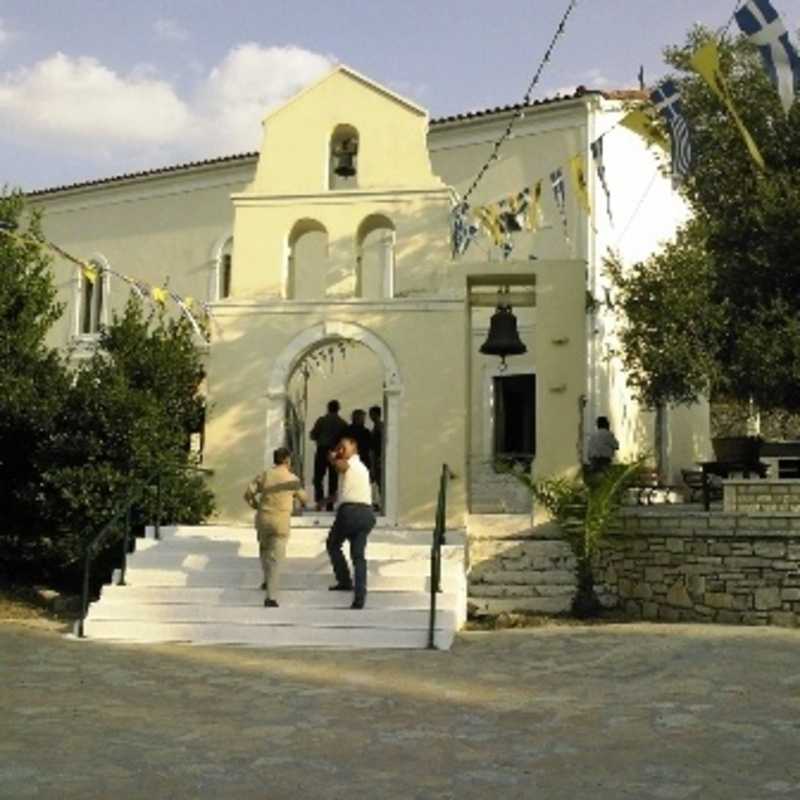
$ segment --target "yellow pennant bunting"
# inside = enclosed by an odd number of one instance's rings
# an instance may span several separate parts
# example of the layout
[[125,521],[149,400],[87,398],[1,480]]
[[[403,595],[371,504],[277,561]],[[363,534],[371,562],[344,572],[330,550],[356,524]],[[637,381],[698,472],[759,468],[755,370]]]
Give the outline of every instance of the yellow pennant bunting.
[[670,144],[668,138],[664,136],[657,126],[656,122],[648,113],[641,109],[637,109],[630,112],[621,120],[619,124],[643,137],[650,145],[654,145],[659,147],[668,153],[670,150]]
[[497,212],[490,206],[484,206],[475,210],[475,216],[492,238],[495,245],[501,245],[503,241],[503,231],[498,218]]
[[84,277],[90,284],[94,285],[96,282],[98,276],[98,272],[95,266],[88,262],[83,262],[81,266],[81,270]]
[[543,217],[541,205],[542,191],[542,181],[538,180],[531,193],[531,197],[527,217],[527,227],[529,231],[536,231],[542,225]]
[[167,296],[166,290],[160,287],[153,287],[151,290],[151,295],[152,299],[160,305],[163,306],[166,304]]
[[584,157],[579,154],[570,159],[570,172],[574,189],[578,198],[580,205],[590,217],[592,212],[585,167]]
[[765,170],[765,163],[758,147],[735,108],[734,104],[727,85],[721,72],[718,46],[715,40],[710,40],[702,46],[692,55],[691,64],[694,70],[703,77],[728,110],[745,142],[751,156],[760,169]]

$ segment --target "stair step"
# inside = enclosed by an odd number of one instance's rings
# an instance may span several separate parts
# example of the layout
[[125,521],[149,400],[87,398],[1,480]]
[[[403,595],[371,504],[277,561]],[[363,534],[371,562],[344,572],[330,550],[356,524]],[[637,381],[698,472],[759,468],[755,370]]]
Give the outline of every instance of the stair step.
[[[128,559],[128,575],[132,576],[138,572],[155,569],[191,573],[203,572],[208,570],[221,571],[239,571],[244,570],[260,573],[260,560],[256,557],[240,557],[233,555],[212,555],[175,552],[166,549],[135,554]],[[373,559],[367,552],[367,575],[404,576],[430,575],[430,560],[400,558],[379,560]],[[309,558],[286,558],[282,563],[282,574],[332,575],[332,570],[327,554]],[[456,561],[442,561],[442,576],[459,575],[463,570],[463,564]]]
[[[187,538],[201,538],[211,541],[247,541],[255,539],[255,529],[251,526],[207,525],[203,526],[166,526],[161,528],[161,541]],[[432,529],[413,529],[377,526],[369,535],[369,544],[381,543],[411,545],[424,545],[430,548],[432,541]],[[297,520],[292,521],[291,539],[300,539],[324,544],[330,528],[330,522],[319,525],[309,525],[299,524]],[[461,546],[467,541],[465,531],[455,529],[446,532],[447,544]],[[153,538],[153,528],[148,526],[146,533],[147,538]]]
[[[211,569],[193,572],[170,569],[129,569],[126,575],[126,582],[135,586],[167,587],[171,586],[206,587],[255,588],[262,582],[262,574],[258,565],[251,568],[222,570]],[[370,591],[407,591],[424,592],[429,590],[429,576],[421,574],[415,575],[392,575],[376,574],[368,569],[368,583]],[[325,590],[333,582],[329,568],[327,572],[312,573],[284,572],[281,577],[281,586],[286,589]],[[465,581],[464,575],[455,573],[451,576],[444,573],[442,577],[442,588],[446,591],[457,590]],[[118,581],[118,575],[116,570],[112,581]]]
[[[179,623],[98,621],[86,620],[85,635],[94,639],[143,643],[180,642],[195,645],[219,645],[224,644],[257,647],[302,647],[349,649],[421,649],[427,645],[428,635],[427,627],[405,629],[391,628],[298,626],[286,625],[262,625]],[[441,649],[449,649],[454,637],[454,629],[443,627],[435,631],[435,643]]]
[[[348,594],[337,602],[332,601],[327,608],[301,608],[293,607],[265,608],[261,602],[256,606],[209,606],[166,604],[148,606],[147,624],[189,623],[273,626],[285,625],[319,627],[414,629],[427,626],[429,615],[428,609],[384,609],[367,607],[359,611],[350,610],[352,596]],[[87,619],[95,621],[139,622],[139,609],[133,605],[123,606],[106,605],[101,603],[92,608]],[[440,626],[455,624],[454,610],[442,609],[437,611],[437,621]]]
[[[261,607],[265,592],[255,588],[205,587],[152,587],[132,585],[118,586],[112,584],[103,588],[101,597],[103,606],[126,606],[135,604],[142,611],[141,607],[156,604],[182,604],[204,606],[214,605],[222,607],[256,606]],[[428,609],[430,601],[430,593],[419,591],[379,591],[370,593],[369,604],[371,608],[396,609]],[[330,608],[335,594],[328,591],[298,590],[280,588],[279,599],[281,607]],[[437,594],[437,606],[441,608],[455,608],[460,601],[459,592]]]
[[[249,531],[245,538],[224,540],[208,539],[199,536],[172,537],[161,541],[152,539],[138,539],[136,543],[136,557],[151,552],[160,554],[165,552],[204,555],[215,558],[226,557],[258,557],[259,545],[254,531]],[[401,542],[375,541],[370,538],[367,547],[367,555],[370,560],[383,560],[398,559],[430,562],[432,544],[405,544]],[[325,537],[311,537],[293,533],[289,539],[287,554],[289,558],[327,558]],[[463,560],[464,552],[463,544],[457,545],[442,546],[442,560]],[[347,551],[346,543],[343,550]]]

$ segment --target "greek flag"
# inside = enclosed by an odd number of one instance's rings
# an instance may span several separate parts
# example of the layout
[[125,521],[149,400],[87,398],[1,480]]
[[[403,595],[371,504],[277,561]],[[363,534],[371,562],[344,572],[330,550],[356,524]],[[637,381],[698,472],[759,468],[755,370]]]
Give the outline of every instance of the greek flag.
[[790,40],[788,32],[781,18],[769,0],[749,0],[734,14],[740,30],[758,47],[766,70],[781,99],[784,110],[788,114],[795,101],[796,94],[800,86],[800,56]]
[[692,153],[690,132],[683,111],[679,88],[673,80],[669,79],[662,82],[651,94],[651,99],[656,109],[666,121],[670,134],[672,146],[672,166],[673,184],[677,186],[688,176],[692,163]]

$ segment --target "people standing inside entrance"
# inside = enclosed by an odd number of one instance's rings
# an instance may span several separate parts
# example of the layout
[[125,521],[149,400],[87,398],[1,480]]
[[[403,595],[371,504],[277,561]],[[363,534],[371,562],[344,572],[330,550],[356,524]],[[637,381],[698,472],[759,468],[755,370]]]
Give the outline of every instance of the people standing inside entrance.
[[382,418],[382,408],[376,405],[369,408],[369,416],[372,423],[371,437],[372,451],[372,471],[373,493],[373,505],[376,510],[380,510],[382,504],[383,488],[383,459],[384,425]]
[[[335,520],[327,538],[326,547],[337,583],[330,587],[332,591],[355,592],[351,609],[364,609],[367,589],[367,572],[366,551],[367,539],[376,522],[372,504],[372,495],[369,471],[360,456],[358,441],[351,426],[343,436],[335,454],[331,455],[331,462],[340,476],[339,500]],[[353,566],[352,577],[342,550],[345,541],[349,541],[351,559]]]
[[[310,433],[310,437],[316,444],[313,481],[314,487],[314,497],[317,511],[322,511],[325,497],[335,498],[338,486],[338,474],[332,465],[329,456],[338,444],[343,433],[347,427],[345,420],[339,415],[340,407],[338,400],[331,400],[327,405],[327,413],[317,419]],[[331,499],[325,507],[329,511],[333,511],[333,500]],[[325,483],[327,477],[327,493]]]
[[351,425],[347,427],[345,433],[355,439],[358,446],[358,453],[361,461],[366,467],[371,474],[372,468],[372,454],[373,446],[372,435],[370,431],[366,426],[367,413],[361,408],[353,410],[351,417]]
[[261,587],[266,593],[264,607],[278,607],[277,596],[281,564],[285,557],[290,533],[291,517],[296,499],[303,506],[306,502],[306,495],[302,488],[302,482],[291,470],[291,454],[287,448],[279,448],[273,453],[274,466],[255,478],[248,486],[244,496],[245,501],[256,510],[255,523],[258,538],[260,558],[263,572],[263,582]]
[[610,429],[610,424],[607,416],[601,416],[596,420],[597,430],[589,437],[588,450],[588,456],[592,472],[601,472],[611,465],[619,446],[618,441]]

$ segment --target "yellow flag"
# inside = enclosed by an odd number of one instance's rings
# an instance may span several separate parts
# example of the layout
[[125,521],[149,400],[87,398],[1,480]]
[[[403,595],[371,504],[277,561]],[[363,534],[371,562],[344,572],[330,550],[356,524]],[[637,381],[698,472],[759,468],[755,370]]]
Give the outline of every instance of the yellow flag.
[[702,76],[727,108],[740,132],[751,156],[760,169],[765,170],[765,163],[758,147],[735,108],[727,85],[721,72],[719,52],[716,41],[712,39],[700,47],[692,56],[691,63],[694,70]]
[[194,299],[190,296],[186,296],[183,301],[186,308],[190,310],[194,307],[195,303]]
[[527,226],[530,231],[535,231],[542,225],[542,211],[541,207],[542,187],[542,182],[540,179],[532,189],[527,218]]
[[81,269],[82,273],[84,277],[90,284],[94,285],[96,281],[98,276],[98,272],[96,267],[92,264],[88,262],[83,262]]
[[166,304],[167,296],[166,290],[160,287],[153,287],[151,290],[151,295],[153,300],[159,304],[163,306]]
[[570,171],[573,185],[580,205],[590,217],[592,212],[585,167],[585,161],[583,156],[579,154],[570,159]]
[[661,148],[666,152],[670,152],[670,145],[669,141],[658,128],[655,121],[648,113],[641,109],[637,109],[628,113],[620,122],[619,124],[631,130],[646,139],[649,144],[657,146]]
[[499,221],[497,213],[492,206],[484,206],[475,210],[475,216],[492,238],[495,245],[501,245],[503,242],[503,231]]

